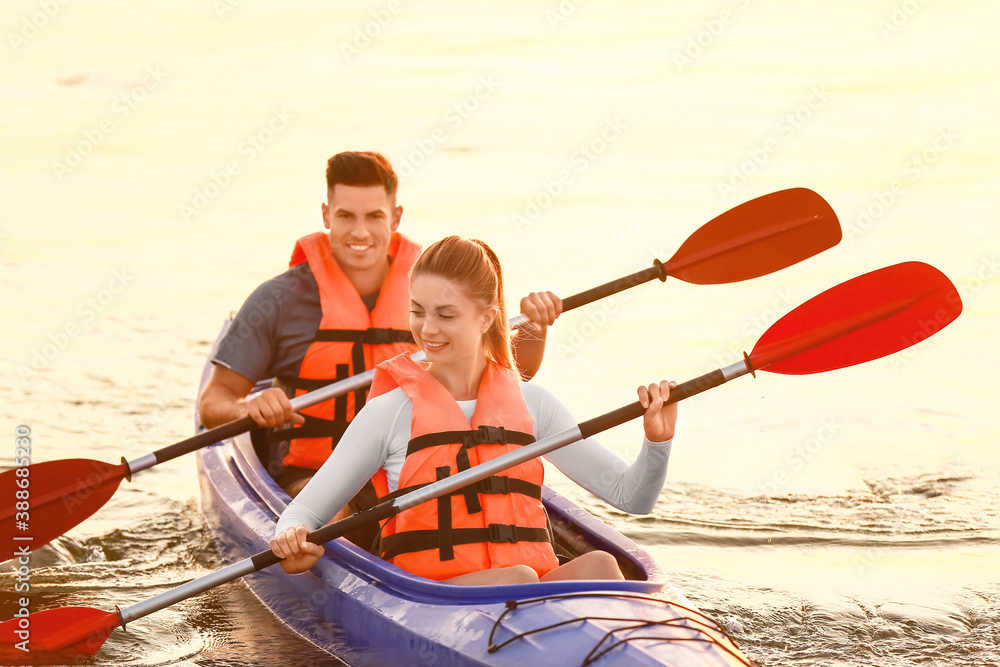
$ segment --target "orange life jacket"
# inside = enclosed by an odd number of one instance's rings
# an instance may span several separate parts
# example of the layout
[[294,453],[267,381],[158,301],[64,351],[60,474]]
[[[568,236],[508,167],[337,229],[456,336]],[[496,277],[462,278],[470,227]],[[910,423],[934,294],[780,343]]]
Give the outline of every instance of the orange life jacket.
[[[277,378],[280,384],[294,388],[297,396],[372,368],[380,362],[404,352],[411,354],[417,351],[409,326],[409,271],[421,252],[419,246],[397,232],[391,235],[388,250],[392,263],[382,286],[374,309],[370,312],[332,254],[327,233],[319,232],[298,239],[291,258],[290,267],[307,261],[319,286],[322,314],[320,326],[302,361],[298,376]],[[270,439],[285,440],[291,436],[289,453],[283,458],[283,465],[317,469],[324,463],[354,416],[365,404],[367,389],[361,389],[299,411],[307,420],[290,434],[287,430],[271,432]]]
[[[545,511],[540,499],[544,473],[543,463],[536,458],[450,494],[403,511],[384,525],[381,532],[381,557],[412,573],[438,581],[480,570],[526,564],[542,576],[559,565],[550,540]],[[400,386],[412,402],[411,438],[394,497],[494,458],[534,441],[533,420],[525,405],[516,374],[490,362],[479,389],[475,411],[470,422],[447,389],[409,356],[403,355],[378,365],[371,396]]]

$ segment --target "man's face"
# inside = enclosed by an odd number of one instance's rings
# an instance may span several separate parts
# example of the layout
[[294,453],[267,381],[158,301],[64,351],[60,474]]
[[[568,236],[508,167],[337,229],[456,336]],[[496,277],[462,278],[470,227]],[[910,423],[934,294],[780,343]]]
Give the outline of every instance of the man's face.
[[391,233],[398,228],[403,208],[395,205],[395,197],[388,194],[382,185],[364,186],[351,186],[337,183],[333,189],[328,191],[328,203],[322,206],[324,225],[328,229],[332,254],[349,277],[360,272],[376,271],[387,266],[387,250]]

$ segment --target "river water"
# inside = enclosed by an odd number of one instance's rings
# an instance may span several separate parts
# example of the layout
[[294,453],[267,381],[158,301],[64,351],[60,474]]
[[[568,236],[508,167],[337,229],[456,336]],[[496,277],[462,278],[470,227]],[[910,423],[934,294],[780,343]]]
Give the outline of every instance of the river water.
[[[789,269],[745,283],[711,286],[653,282],[565,315],[552,331],[549,351],[539,377],[582,420],[632,401],[635,385],[668,376],[682,381],[736,360],[781,315],[826,288],[871,270],[913,259],[933,264],[954,281],[966,307],[958,321],[906,353],[818,375],[745,377],[684,402],[668,481],[650,517],[623,517],[552,473],[551,484],[655,553],[680,591],[723,624],[757,665],[1000,665],[1000,478],[992,375],[1000,367],[996,173],[1000,7],[986,0],[802,3],[770,1],[365,2],[348,9],[315,0],[278,4],[250,0],[49,2],[10,0],[2,23],[0,281],[3,302],[0,466],[13,465],[17,426],[31,427],[32,462],[64,458],[131,459],[191,435],[197,381],[220,324],[259,282],[281,271],[295,238],[319,229],[325,160],[338,150],[380,150],[401,172],[402,229],[424,245],[454,231],[487,240],[505,263],[510,301],[535,288],[569,295],[667,259],[696,227],[744,200],[788,187],[810,187],[828,200],[840,217],[845,238],[838,246]],[[193,456],[137,474],[98,514],[31,558],[32,608],[126,606],[220,566],[199,513]],[[237,582],[135,622],[84,665],[323,664],[332,660],[289,633]],[[629,423],[600,437],[625,458],[637,451],[641,427]],[[4,573],[2,602],[13,605],[13,575]]]

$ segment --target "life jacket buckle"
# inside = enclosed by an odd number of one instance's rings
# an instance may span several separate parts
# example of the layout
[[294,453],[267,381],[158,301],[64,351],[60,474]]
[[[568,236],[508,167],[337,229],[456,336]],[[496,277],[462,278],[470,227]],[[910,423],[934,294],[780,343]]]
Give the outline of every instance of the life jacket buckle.
[[505,428],[488,425],[479,425],[477,439],[478,444],[502,444],[507,442]]
[[515,525],[501,524],[492,523],[488,525],[489,532],[490,536],[489,541],[493,543],[513,543],[517,542],[515,535]]
[[479,482],[479,492],[487,494],[502,494],[506,495],[510,493],[510,478],[505,476],[498,476],[494,475],[486,478]]

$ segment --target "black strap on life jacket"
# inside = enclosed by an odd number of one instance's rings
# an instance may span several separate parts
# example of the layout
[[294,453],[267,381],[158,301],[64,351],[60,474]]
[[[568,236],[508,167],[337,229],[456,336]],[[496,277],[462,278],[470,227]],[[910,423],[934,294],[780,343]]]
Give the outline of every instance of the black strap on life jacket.
[[[305,420],[303,424],[291,428],[285,427],[269,430],[267,436],[269,443],[277,443],[297,438],[329,438],[331,452],[348,426],[347,413],[347,396],[343,395],[334,398],[333,420],[309,415],[302,415]],[[276,378],[276,386],[307,391],[312,391],[348,377],[350,368],[349,364],[337,364],[334,377],[327,379],[300,378],[293,376],[280,376]]]
[[[541,500],[541,491],[542,487],[522,479],[503,476],[493,475],[462,488],[450,495],[463,495],[468,491],[484,494],[502,494],[517,493]],[[380,503],[388,501],[420,489],[432,483],[428,482],[401,488],[378,499]]]
[[[468,470],[471,465],[467,450],[483,444],[510,444],[525,446],[535,441],[533,434],[516,431],[510,431],[502,427],[482,425],[472,430],[449,431],[427,434],[411,439],[408,445],[407,456],[426,448],[435,446],[448,445],[461,442],[462,446],[456,456],[457,471]],[[469,490],[462,493],[465,497],[467,512],[471,514],[482,510],[476,491]]]
[[[494,475],[438,498],[438,529],[406,531],[383,537],[380,546],[382,557],[387,560],[404,553],[434,549],[438,549],[440,561],[454,560],[454,545],[489,542],[549,542],[551,538],[548,529],[504,524],[490,524],[485,528],[452,528],[451,496],[464,495],[468,514],[472,514],[483,511],[478,494],[498,494],[519,493],[541,500],[541,487],[523,479]],[[474,430],[439,432],[416,437],[409,442],[407,456],[428,447],[446,445],[462,442],[463,446],[456,457],[456,465],[459,470],[469,469],[468,449],[481,444],[514,444],[522,446],[534,442],[534,435],[492,426],[483,425]],[[384,502],[425,486],[421,484],[402,488],[379,500]],[[450,476],[449,466],[436,467],[436,478],[440,480]]]
[[447,551],[442,548],[442,532],[438,530],[419,530],[383,537],[381,541],[382,559],[389,560],[404,553],[441,548],[440,560],[445,561],[454,559],[453,546],[476,543],[550,542],[550,536],[547,528],[536,528],[494,523],[484,528],[453,528],[448,532]]
[[[337,364],[334,378],[305,378],[294,376],[281,376],[276,379],[282,385],[307,392],[316,390],[348,377],[352,367],[355,374],[365,372],[364,345],[385,345],[397,343],[415,343],[411,331],[388,328],[370,328],[363,330],[339,329],[319,329],[312,342],[353,342],[352,364]],[[340,440],[349,423],[347,416],[347,394],[334,397],[334,415],[332,420],[305,415],[305,422],[300,426],[290,429],[272,430],[267,436],[269,441],[274,443],[296,438],[311,438],[330,437],[331,451]],[[367,388],[360,388],[354,391],[355,414],[366,404]]]

